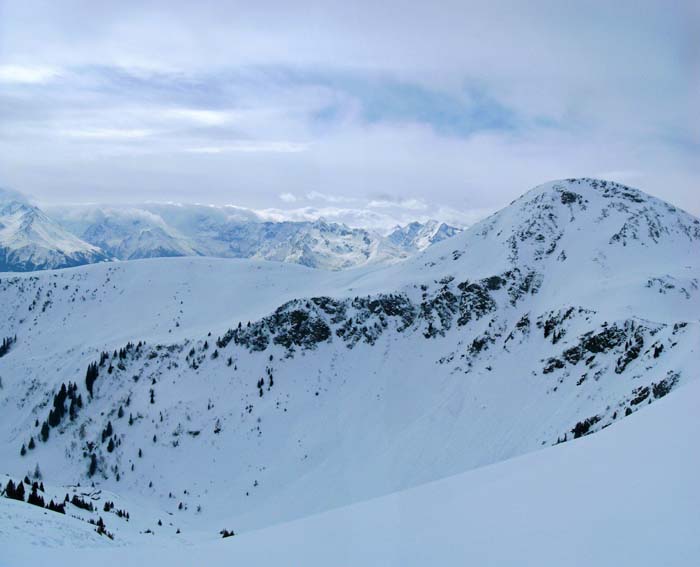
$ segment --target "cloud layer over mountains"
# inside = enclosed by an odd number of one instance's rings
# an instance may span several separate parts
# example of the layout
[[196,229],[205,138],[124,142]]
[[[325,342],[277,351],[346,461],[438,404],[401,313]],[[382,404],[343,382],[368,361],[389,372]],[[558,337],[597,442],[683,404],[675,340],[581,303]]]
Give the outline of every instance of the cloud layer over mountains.
[[[641,186],[698,214],[698,95],[698,9],[694,2],[596,2],[565,4],[540,1],[499,3],[443,1],[437,4],[308,2],[292,6],[280,1],[253,8],[236,2],[119,2],[94,4],[75,0],[61,3],[7,0],[0,6],[0,182],[46,201],[140,201],[147,199],[241,205],[258,209],[294,209],[309,195],[328,195],[344,208],[372,210],[368,203],[385,200],[424,203],[426,217],[437,218],[439,209],[496,210],[517,196],[514,187],[531,186],[545,179],[584,175],[601,177]],[[346,200],[360,200],[348,208]]]

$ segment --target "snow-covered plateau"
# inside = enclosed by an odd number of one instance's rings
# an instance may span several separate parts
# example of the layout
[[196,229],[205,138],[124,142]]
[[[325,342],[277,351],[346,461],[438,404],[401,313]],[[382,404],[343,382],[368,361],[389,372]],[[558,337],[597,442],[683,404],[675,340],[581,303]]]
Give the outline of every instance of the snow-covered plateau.
[[402,261],[335,272],[260,260],[183,257],[112,262],[0,277],[0,379],[0,483],[22,484],[26,494],[64,505],[64,513],[0,497],[0,565],[89,564],[403,565],[696,565],[700,560],[698,457],[693,445],[698,428],[700,340],[700,220],[667,203],[619,183],[572,178],[540,185],[485,220]]

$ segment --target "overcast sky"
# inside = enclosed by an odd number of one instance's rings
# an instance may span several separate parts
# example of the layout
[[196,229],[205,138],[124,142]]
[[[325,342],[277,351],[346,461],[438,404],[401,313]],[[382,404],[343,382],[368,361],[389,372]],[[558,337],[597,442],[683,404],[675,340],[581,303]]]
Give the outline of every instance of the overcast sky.
[[45,203],[77,202],[178,201],[236,205],[314,215],[387,215],[402,219],[434,216],[461,223],[505,205],[530,187],[551,179],[574,176],[602,177],[634,185],[700,215],[700,11],[697,1],[564,2],[374,1],[311,2],[137,1],[0,0],[0,186],[24,192]]

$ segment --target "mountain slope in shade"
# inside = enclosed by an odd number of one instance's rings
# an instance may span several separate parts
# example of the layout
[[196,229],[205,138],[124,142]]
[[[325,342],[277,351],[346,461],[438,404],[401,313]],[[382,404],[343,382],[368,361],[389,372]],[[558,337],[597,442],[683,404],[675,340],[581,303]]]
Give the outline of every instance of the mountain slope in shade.
[[[0,458],[9,474],[22,475],[36,463],[55,484],[90,483],[172,517],[173,524],[210,532],[225,528],[246,531],[398,491],[598,432],[653,404],[697,377],[700,337],[700,220],[639,191],[599,180],[577,179],[544,184],[479,224],[398,265],[326,273],[284,264],[187,258],[142,261],[2,279],[0,294],[7,316],[0,324],[0,336],[18,336],[0,363],[4,386],[0,409]],[[20,446],[38,438],[52,408],[73,403],[60,395],[61,383],[77,382],[83,406],[60,417],[46,439],[22,457]],[[92,361],[97,374],[89,393],[85,376]]]
[[29,271],[69,267],[98,262],[107,259],[106,255],[98,248],[69,233],[48,217],[39,209],[23,200],[17,195],[4,192],[0,194],[0,271]]
[[281,525],[192,545],[174,545],[177,535],[142,535],[125,523],[116,537],[133,542],[128,548],[96,535],[91,526],[60,514],[43,514],[39,508],[0,499],[0,540],[7,560],[13,565],[33,565],[44,560],[60,566],[144,564],[176,566],[203,563],[214,566],[236,564],[270,566],[289,564],[315,566],[338,565],[515,565],[532,562],[544,567],[597,565],[602,567],[622,565],[685,567],[695,564],[700,554],[700,525],[697,520],[700,496],[695,474],[700,466],[695,441],[700,433],[697,411],[700,404],[700,382],[694,382],[672,394],[654,406],[596,435],[403,491]]

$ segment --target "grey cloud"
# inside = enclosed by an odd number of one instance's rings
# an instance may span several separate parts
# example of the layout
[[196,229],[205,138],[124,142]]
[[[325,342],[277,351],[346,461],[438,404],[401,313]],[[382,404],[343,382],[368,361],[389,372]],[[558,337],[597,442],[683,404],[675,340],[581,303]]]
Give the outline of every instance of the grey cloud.
[[457,210],[491,209],[502,205],[527,188],[548,179],[577,175],[603,175],[636,185],[698,213],[698,65],[698,10],[693,2],[499,2],[341,2],[267,3],[122,1],[118,2],[3,0],[0,11],[0,182],[49,201],[153,198],[239,204],[257,208],[273,208],[282,193],[303,197],[315,192],[336,200],[355,199],[377,210],[402,203],[414,215],[420,203]]

